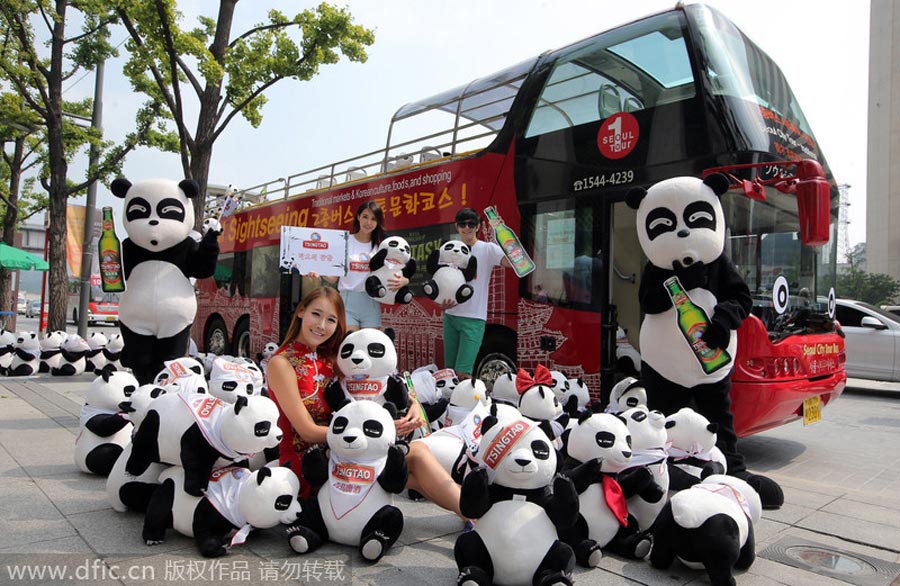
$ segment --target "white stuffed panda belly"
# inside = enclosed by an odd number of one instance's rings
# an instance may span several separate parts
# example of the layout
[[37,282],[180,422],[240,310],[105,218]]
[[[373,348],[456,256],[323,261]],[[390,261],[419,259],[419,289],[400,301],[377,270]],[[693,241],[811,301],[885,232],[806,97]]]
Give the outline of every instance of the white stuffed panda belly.
[[[505,501],[494,504],[489,512],[477,522],[477,530],[491,556],[494,569],[494,583],[503,586],[512,586],[532,583],[534,575],[542,558],[558,539],[555,527],[541,506],[527,501]],[[510,527],[515,527],[516,531],[510,531]],[[509,554],[517,551],[516,555]]]
[[170,263],[162,261],[146,261],[136,266],[128,277],[128,295],[124,295],[120,301],[119,314],[120,320],[136,333],[161,338],[171,337],[180,332],[193,322],[197,307],[193,286],[178,267]]
[[[690,345],[686,343],[684,335],[678,325],[678,314],[673,307],[662,313],[645,315],[640,331],[640,344],[643,360],[653,367],[660,375],[681,386],[692,387],[699,381],[706,383],[718,382],[730,375],[730,368],[721,368],[710,374],[705,373]],[[687,292],[693,302],[704,310],[708,316],[712,314],[718,300],[710,290],[695,287]],[[736,356],[737,346],[737,336],[733,330],[726,351],[732,358]]]

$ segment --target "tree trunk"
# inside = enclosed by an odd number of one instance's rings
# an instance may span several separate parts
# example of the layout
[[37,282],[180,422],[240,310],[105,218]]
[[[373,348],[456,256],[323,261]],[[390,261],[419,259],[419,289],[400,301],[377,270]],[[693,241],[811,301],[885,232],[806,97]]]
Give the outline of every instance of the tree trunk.
[[[16,138],[10,168],[9,191],[9,199],[2,225],[3,227],[2,242],[11,246],[15,246],[15,237],[18,221],[18,201],[21,178],[21,169],[23,162],[26,136]],[[12,271],[0,267],[0,311],[17,311],[17,306],[15,296],[12,290]]]

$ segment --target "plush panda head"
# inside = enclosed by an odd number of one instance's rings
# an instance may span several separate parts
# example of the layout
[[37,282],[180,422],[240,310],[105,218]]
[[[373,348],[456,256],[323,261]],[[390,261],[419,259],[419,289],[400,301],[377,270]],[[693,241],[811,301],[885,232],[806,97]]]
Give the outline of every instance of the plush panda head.
[[87,392],[85,402],[89,405],[96,408],[114,410],[119,410],[119,404],[128,400],[140,385],[136,378],[130,373],[122,371],[102,371],[104,372],[93,380]]
[[[57,350],[61,347],[66,338],[61,331],[49,331],[44,334],[39,343],[42,351]],[[0,346],[5,345],[2,339],[0,339]]]
[[603,472],[616,473],[622,470],[629,464],[632,454],[632,439],[625,422],[616,415],[605,413],[584,413],[569,430],[565,445],[567,455],[581,462],[587,462],[595,458],[601,460],[601,468]]
[[693,409],[685,407],[666,418],[667,439],[671,452],[676,450],[691,455],[708,454],[716,444],[718,427],[717,423],[710,423],[708,419]]
[[192,199],[199,195],[199,185],[193,180],[188,179],[177,182],[166,179],[154,179],[141,181],[134,184],[123,178],[117,178],[110,186],[112,192],[116,197],[124,199],[123,226],[130,240],[140,247],[155,252],[166,250],[187,239],[194,225],[194,213]]
[[162,386],[166,388],[167,392],[187,396],[193,394],[209,394],[209,386],[208,382],[204,376],[192,372],[190,374],[172,379]]
[[17,332],[16,334],[15,347],[28,353],[36,356],[40,351],[40,341],[36,333],[32,332]]
[[555,370],[550,370],[550,374],[552,378],[551,388],[554,394],[561,403],[569,385],[568,379],[563,372]]
[[214,361],[209,380],[209,392],[214,396],[228,403],[234,403],[238,396],[249,396],[260,394],[262,384],[257,384],[255,377],[246,364],[230,361],[220,357]]
[[442,397],[449,400],[455,387],[459,384],[459,380],[454,370],[452,369],[442,369],[434,372],[433,377],[435,381],[435,387]]
[[396,350],[390,338],[382,331],[372,328],[363,328],[347,335],[340,346],[337,360],[337,364],[342,373],[348,378],[358,380],[370,378],[374,379],[386,377],[394,373],[397,367],[397,357]]
[[517,489],[535,489],[549,485],[555,475],[557,464],[557,455],[548,436],[534,422],[523,419],[518,419],[500,423],[495,416],[487,416],[482,423],[482,437],[476,461],[485,466],[490,481],[501,486]]
[[124,347],[124,341],[121,334],[117,333],[110,335],[106,347],[107,350],[114,353],[121,352]]
[[491,392],[491,397],[492,401],[514,406],[518,405],[520,396],[516,388],[515,376],[514,373],[508,372],[497,377],[494,382]]
[[375,254],[382,250],[386,251],[385,261],[405,266],[409,261],[411,257],[411,247],[404,238],[396,236],[384,238],[376,250]]
[[518,407],[523,416],[538,421],[549,421],[554,419],[562,413],[562,408],[552,389],[552,377],[547,369],[542,364],[535,368],[535,374],[533,379],[523,368],[518,371],[516,378],[516,385],[520,392]]
[[396,428],[392,417],[388,410],[373,401],[349,401],[333,414],[328,428],[326,440],[329,447],[339,457],[352,461],[372,460],[386,456],[389,447],[396,441]]
[[278,344],[274,342],[270,342],[265,345],[261,353],[261,358],[266,359],[271,358],[279,348]]
[[261,396],[237,397],[232,409],[227,410],[222,414],[221,433],[222,440],[229,448],[241,454],[254,454],[269,448],[273,448],[279,444],[282,438],[282,432],[277,424],[279,415],[278,408],[271,399]]
[[86,339],[86,341],[91,350],[96,350],[105,348],[108,344],[108,339],[105,335],[100,332],[91,332]]
[[613,413],[617,413],[642,405],[647,406],[647,398],[646,391],[642,383],[634,377],[629,376],[623,379],[614,385],[610,393],[609,404],[606,410]]
[[666,420],[664,415],[657,410],[649,411],[642,405],[623,411],[620,415],[625,421],[632,439],[632,447],[634,451],[659,450],[665,449],[667,441]]
[[576,411],[584,410],[590,401],[590,394],[589,389],[583,379],[579,378],[571,378],[567,380],[567,388],[560,401],[566,408],[572,407]]
[[719,197],[728,190],[730,180],[722,174],[714,173],[703,179],[692,177],[676,177],[656,183],[647,190],[636,188],[629,192],[627,200],[629,206],[637,211],[636,224],[641,247],[651,263],[657,267],[672,270],[676,262],[685,267],[699,261],[709,264],[720,256],[724,250],[725,220]]
[[471,254],[471,248],[460,240],[449,240],[443,244],[439,250],[438,265],[446,265],[453,266],[461,270],[467,268]]
[[287,467],[264,467],[251,474],[249,479],[242,483],[239,494],[239,511],[249,524],[256,528],[270,528],[282,524],[290,524],[296,522],[301,510],[301,506],[297,498],[300,488],[300,483],[295,473]]
[[251,358],[243,356],[236,356],[232,361],[243,366],[250,374],[254,385],[258,392],[264,391],[265,383],[265,377],[261,368]]
[[118,406],[120,410],[128,414],[129,419],[133,422],[135,426],[139,425],[145,416],[154,400],[164,395],[169,391],[165,388],[151,383],[139,386],[127,400],[120,402]]
[[476,379],[467,379],[456,385],[451,394],[449,405],[469,409],[473,409],[479,403],[486,407],[490,407],[490,401],[486,387],[483,381]]
[[189,357],[182,357],[173,360],[165,361],[163,369],[158,373],[154,379],[154,383],[162,386],[166,386],[174,382],[177,378],[190,376],[194,375],[205,376],[205,369],[202,363],[196,359]]

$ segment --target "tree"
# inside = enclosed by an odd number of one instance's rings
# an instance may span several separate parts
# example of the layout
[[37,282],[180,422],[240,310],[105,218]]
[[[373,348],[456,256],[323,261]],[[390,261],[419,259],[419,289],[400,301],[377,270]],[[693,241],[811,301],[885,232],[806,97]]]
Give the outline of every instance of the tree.
[[[351,13],[325,3],[289,18],[274,9],[268,12],[268,22],[259,24],[236,36],[231,33],[237,0],[220,0],[217,18],[200,17],[200,28],[185,32],[180,25],[183,16],[175,9],[175,0],[117,0],[118,13],[131,38],[128,48],[131,56],[125,70],[136,90],[164,102],[179,135],[181,161],[185,177],[196,180],[205,194],[214,144],[235,117],[240,114],[255,128],[261,123],[266,90],[287,77],[307,81],[317,74],[321,65],[336,63],[342,55],[355,62],[366,62],[366,47],[374,42],[374,32],[354,24]],[[200,110],[194,130],[189,130],[187,96],[192,94]],[[203,218],[203,200],[194,201],[198,227]],[[303,37],[295,42],[290,33],[298,33]]]
[[[40,127],[41,138],[46,146],[45,161],[39,174],[40,184],[47,193],[49,222],[49,291],[50,295],[48,328],[65,330],[66,290],[66,209],[68,197],[84,192],[93,181],[116,172],[127,153],[139,144],[166,146],[165,130],[155,128],[159,118],[160,104],[151,100],[139,111],[137,128],[120,145],[110,146],[95,129],[77,127],[65,114],[68,103],[62,99],[64,83],[82,69],[93,69],[97,64],[116,53],[108,42],[109,27],[116,19],[106,0],[4,0],[0,5],[0,73],[0,77],[22,100],[23,107],[33,112]],[[78,182],[69,181],[68,163],[85,143],[97,145],[103,153],[100,163],[89,168],[85,177]],[[71,21],[81,21],[80,33],[67,38],[67,24]],[[82,131],[85,141],[71,140],[72,134]],[[89,113],[90,100],[80,104]]]
[[880,273],[869,273],[864,270],[866,254],[865,243],[861,243],[853,247],[846,255],[850,268],[837,276],[837,291],[840,297],[864,301],[876,306],[891,304],[900,291],[900,282],[889,275]]

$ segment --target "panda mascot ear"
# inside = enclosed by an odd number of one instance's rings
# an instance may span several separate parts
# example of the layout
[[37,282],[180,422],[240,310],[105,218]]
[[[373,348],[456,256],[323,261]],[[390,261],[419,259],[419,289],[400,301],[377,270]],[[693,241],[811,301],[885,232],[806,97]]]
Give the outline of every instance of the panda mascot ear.
[[124,199],[126,195],[132,184],[128,179],[122,178],[116,178],[109,187],[113,195],[121,199]]
[[713,173],[703,178],[703,183],[711,188],[717,196],[720,196],[727,192],[731,184],[730,179],[725,175],[721,173]]
[[272,476],[272,472],[270,468],[264,466],[257,471],[257,478],[256,480],[258,485],[261,485],[266,478]]
[[643,199],[647,194],[647,190],[642,187],[633,187],[628,193],[626,197],[626,202],[629,207],[635,210],[637,210],[640,204]]
[[492,427],[497,424],[498,420],[495,416],[490,415],[486,417],[482,420],[481,432],[482,436]]
[[178,185],[180,189],[184,192],[187,197],[192,199],[198,195],[200,190],[199,185],[195,180],[191,179],[186,179],[181,181]]
[[234,412],[237,416],[242,409],[248,405],[248,400],[246,396],[239,396],[234,404]]

